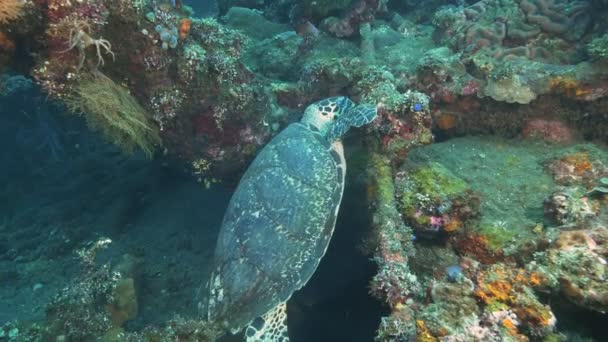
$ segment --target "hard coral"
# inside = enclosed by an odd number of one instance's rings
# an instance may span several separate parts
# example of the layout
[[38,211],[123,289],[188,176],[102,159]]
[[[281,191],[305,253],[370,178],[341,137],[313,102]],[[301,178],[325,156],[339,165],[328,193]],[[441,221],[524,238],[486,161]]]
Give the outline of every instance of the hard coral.
[[598,222],[599,226],[595,228],[570,231],[562,231],[558,239],[549,249],[536,255],[536,262],[529,265],[529,269],[536,272],[547,281],[542,282],[541,286],[550,291],[563,294],[569,301],[575,305],[601,312],[608,312],[608,284],[605,279],[608,274],[608,228],[602,222]]
[[595,217],[597,213],[592,202],[587,197],[582,197],[581,192],[571,188],[564,187],[555,191],[544,200],[544,211],[545,217],[560,225],[562,228],[573,227],[577,227],[584,223],[588,220]]
[[590,6],[589,1],[551,0],[520,0],[520,7],[525,13],[528,23],[536,25],[544,32],[561,36],[571,41],[578,39],[584,34],[591,22],[591,15],[588,10]]
[[479,202],[476,195],[469,190],[465,182],[457,177],[439,163],[429,163],[410,170],[406,170],[398,174],[395,183],[398,190],[398,194],[401,198],[401,206],[404,216],[409,224],[414,227],[420,236],[433,237],[441,232],[452,233],[461,228],[466,221],[477,215]]
[[557,184],[562,185],[581,185],[585,187],[589,187],[596,184],[597,180],[608,174],[608,168],[603,164],[601,160],[596,157],[592,156],[585,150],[575,152],[566,154],[560,157],[550,160],[546,164],[546,169],[552,176]]
[[583,99],[592,93],[593,89],[588,85],[581,84],[581,82],[573,77],[557,76],[549,80],[549,86],[552,91],[566,95],[568,97],[578,99]]
[[348,37],[358,32],[358,29],[361,23],[372,21],[374,18],[376,13],[385,9],[385,2],[378,0],[355,0],[341,18],[329,17],[322,23],[322,27],[332,34],[338,37]]
[[533,294],[530,288],[531,285],[536,285],[539,279],[539,274],[521,269],[512,268],[507,265],[499,263],[491,266],[486,270],[478,274],[476,281],[477,285],[475,291],[475,296],[486,304],[486,312],[492,312],[509,308],[517,317],[517,321],[521,323],[523,327],[529,330],[534,335],[542,336],[552,331],[556,322],[554,316],[549,307],[541,304]]
[[494,250],[489,247],[489,240],[485,237],[478,234],[468,233],[461,236],[456,236],[454,239],[454,246],[459,253],[473,258],[484,264],[492,264],[498,261],[502,256],[502,252],[499,250]]
[[501,60],[525,58],[532,60],[556,63],[569,63],[578,58],[569,40],[576,40],[586,32],[591,21],[587,1],[549,0],[534,0],[502,1],[480,0],[469,6],[458,9],[444,9],[437,12],[433,23],[439,28],[437,36],[457,51],[462,51],[465,60],[478,55],[484,55],[496,60]]
[[539,118],[528,120],[522,131],[523,137],[528,138],[545,140],[551,142],[570,142],[573,138],[573,134],[571,130],[563,121]]

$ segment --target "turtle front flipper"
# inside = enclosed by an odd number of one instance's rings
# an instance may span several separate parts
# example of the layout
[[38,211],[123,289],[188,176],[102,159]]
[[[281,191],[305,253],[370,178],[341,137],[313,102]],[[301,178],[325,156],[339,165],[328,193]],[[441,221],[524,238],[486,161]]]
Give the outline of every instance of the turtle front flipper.
[[247,342],[288,342],[289,338],[287,326],[287,320],[286,303],[281,303],[262,316],[255,319],[246,329],[245,333]]
[[370,104],[362,104],[355,107],[350,108],[340,115],[333,124],[330,129],[327,136],[327,141],[334,141],[342,136],[352,127],[361,127],[373,121],[377,115],[377,107]]
[[377,114],[377,107],[370,104],[362,104],[355,107],[349,111],[348,119],[350,126],[361,127],[371,122],[376,118]]

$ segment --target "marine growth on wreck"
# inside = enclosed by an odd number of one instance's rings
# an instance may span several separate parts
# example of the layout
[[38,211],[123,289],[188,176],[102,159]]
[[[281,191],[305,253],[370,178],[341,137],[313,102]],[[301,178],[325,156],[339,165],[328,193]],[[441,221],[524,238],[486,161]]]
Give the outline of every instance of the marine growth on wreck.
[[608,0],[203,0],[0,0],[0,268],[0,341],[597,341],[605,341],[608,305],[608,21]]

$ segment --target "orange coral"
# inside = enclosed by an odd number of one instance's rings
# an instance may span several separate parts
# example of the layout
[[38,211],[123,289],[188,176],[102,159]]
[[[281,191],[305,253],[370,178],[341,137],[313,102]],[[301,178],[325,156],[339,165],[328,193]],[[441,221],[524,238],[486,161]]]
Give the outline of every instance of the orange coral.
[[0,31],[0,52],[7,52],[11,53],[14,50],[15,46],[11,39],[7,36],[4,32]]
[[179,35],[181,40],[184,40],[188,35],[191,28],[192,22],[192,20],[185,18],[184,18],[179,21]]
[[583,174],[587,171],[592,170],[593,166],[591,162],[587,153],[583,152],[576,152],[578,153],[571,154],[564,157],[562,159],[564,162],[574,167],[574,172],[579,176]]
[[590,87],[585,85],[581,85],[579,81],[574,78],[570,77],[559,76],[549,80],[549,87],[553,90],[564,94],[569,97],[575,98],[584,96],[589,94],[594,90]]
[[555,319],[551,311],[540,305],[527,305],[525,306],[517,307],[513,309],[514,312],[520,320],[527,323],[528,325],[545,327],[553,325]]
[[462,222],[459,218],[453,217],[445,224],[443,228],[445,232],[451,233],[452,232],[456,231],[462,227]]
[[502,320],[502,324],[506,329],[510,335],[514,336],[518,335],[518,331],[517,328],[511,319],[507,318],[506,318]]
[[[477,285],[474,294],[478,299],[486,305],[486,310],[494,311],[499,310],[510,310],[517,316],[517,320],[525,327],[538,332],[550,330],[556,321],[549,307],[542,304],[532,295],[528,285],[540,284],[541,279],[538,273],[531,273],[521,268],[512,268],[508,265],[502,264],[496,264],[489,267],[489,269],[479,273],[476,280]],[[507,318],[510,321],[503,320],[502,324],[509,333],[515,336],[519,334],[514,321]]]
[[543,279],[538,272],[534,272],[530,274],[529,283],[534,286],[539,286],[542,284],[543,280]]
[[457,123],[457,119],[455,115],[449,114],[441,114],[437,119],[437,125],[440,129],[444,130],[448,130],[453,128],[456,127]]
[[474,295],[483,301],[487,304],[494,300],[501,302],[506,302],[510,301],[514,298],[511,294],[512,285],[505,281],[494,281],[487,284],[484,284],[479,288],[475,291]]
[[515,299],[516,294],[525,286],[530,285],[540,285],[541,281],[540,275],[536,272],[530,273],[523,269],[509,269],[496,265],[498,267],[493,267],[490,273],[486,274],[481,272],[478,276],[478,286],[474,294],[478,298],[487,304],[496,301],[507,304],[512,303]]
[[4,68],[4,67],[9,65],[15,49],[15,46],[13,42],[4,32],[0,31],[0,73]]
[[494,251],[489,248],[489,240],[484,236],[477,234],[467,234],[456,239],[455,244],[456,249],[461,253],[472,257],[483,264],[493,264],[500,258],[502,253],[499,251]]
[[425,320],[416,320],[416,325],[417,331],[416,338],[416,342],[433,342],[437,341],[437,337],[436,339],[430,332],[424,321]]
[[11,21],[17,19],[21,15],[24,4],[22,1],[16,0],[2,0],[0,3],[0,24],[6,24]]

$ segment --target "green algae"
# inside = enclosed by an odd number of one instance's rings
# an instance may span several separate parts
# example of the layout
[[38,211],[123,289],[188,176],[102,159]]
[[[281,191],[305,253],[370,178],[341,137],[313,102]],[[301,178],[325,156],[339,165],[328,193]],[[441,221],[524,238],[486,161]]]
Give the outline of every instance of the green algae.
[[[409,162],[422,163],[433,161],[440,163],[454,175],[464,180],[471,189],[482,194],[480,227],[484,227],[487,232],[498,225],[503,230],[525,230],[543,221],[543,200],[555,187],[553,180],[544,170],[543,165],[548,149],[557,148],[543,143],[514,141],[492,137],[465,137],[451,140],[445,143],[439,143],[413,150],[409,157]],[[496,242],[511,238],[506,233],[496,230]]]
[[371,159],[372,166],[375,171],[376,181],[376,185],[377,197],[380,203],[384,204],[388,204],[393,202],[395,197],[395,190],[393,184],[392,171],[389,163],[385,159],[378,155],[373,155]]
[[466,183],[457,177],[449,170],[439,163],[431,162],[416,169],[408,175],[408,180],[405,181],[402,200],[402,204],[405,211],[409,211],[415,207],[418,207],[425,198],[429,198],[431,200],[439,198],[446,198],[464,192],[468,188]]
[[466,183],[457,177],[449,170],[439,163],[428,163],[428,166],[419,169],[412,174],[413,179],[419,187],[420,190],[428,194],[439,193],[447,195],[455,194],[464,191],[467,187]]
[[608,34],[605,34],[600,37],[594,38],[587,46],[589,53],[593,56],[601,59],[608,60]]
[[498,221],[493,224],[487,224],[477,227],[476,232],[486,237],[488,241],[488,247],[493,250],[497,250],[502,248],[510,243],[515,241],[519,234],[517,229],[513,229],[505,225],[504,221]]

